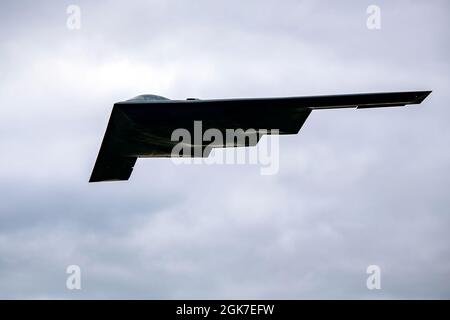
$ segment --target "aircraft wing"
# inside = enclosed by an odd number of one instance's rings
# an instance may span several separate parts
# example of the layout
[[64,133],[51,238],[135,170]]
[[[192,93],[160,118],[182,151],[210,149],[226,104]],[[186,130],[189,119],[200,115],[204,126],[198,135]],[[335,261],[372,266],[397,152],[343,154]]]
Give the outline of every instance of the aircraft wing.
[[[280,134],[297,134],[312,110],[321,109],[348,108],[370,108],[403,106],[411,104],[420,104],[432,91],[407,92],[377,93],[296,97],[240,99],[182,100],[126,101],[114,104],[110,118],[92,174],[89,181],[92,182],[118,180],[128,180],[138,157],[171,157],[172,148],[179,142],[171,140],[172,132],[178,128],[184,128],[194,135],[194,121],[201,121],[203,131],[214,128],[223,132],[227,129],[255,129],[256,131],[278,129]],[[204,150],[205,145],[192,143],[191,147],[193,151],[197,149]]]

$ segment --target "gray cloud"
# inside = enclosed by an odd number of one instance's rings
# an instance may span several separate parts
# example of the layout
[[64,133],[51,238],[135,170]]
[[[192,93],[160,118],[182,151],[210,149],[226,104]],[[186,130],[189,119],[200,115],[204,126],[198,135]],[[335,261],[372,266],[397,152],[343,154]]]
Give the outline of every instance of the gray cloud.
[[[448,125],[449,79],[448,5],[447,1],[378,1],[382,11],[382,30],[372,32],[366,28],[366,8],[372,2],[276,1],[217,2],[205,1],[134,1],[126,5],[118,1],[93,2],[78,1],[82,14],[82,29],[74,32],[66,29],[66,3],[1,2],[0,55],[0,171],[2,200],[0,204],[0,298],[449,298],[450,292],[449,200],[446,193],[450,182],[450,130]],[[423,105],[397,109],[314,111],[298,136],[281,137],[280,174],[262,177],[255,166],[176,166],[166,159],[139,160],[131,180],[125,183],[87,184],[113,102],[150,92],[172,98],[304,95],[419,89],[435,90]],[[65,289],[67,265],[78,264],[82,269],[82,290],[76,293]],[[377,263],[382,269],[382,291],[366,290],[366,266]]]

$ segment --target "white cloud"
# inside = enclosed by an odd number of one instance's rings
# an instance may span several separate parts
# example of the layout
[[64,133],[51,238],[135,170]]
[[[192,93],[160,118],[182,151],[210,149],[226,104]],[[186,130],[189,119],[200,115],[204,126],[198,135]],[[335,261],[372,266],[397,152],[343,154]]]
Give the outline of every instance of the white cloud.
[[[80,1],[83,28],[78,32],[65,29],[65,7],[47,3],[18,7],[13,3],[2,2],[0,13],[9,13],[2,21],[0,92],[0,176],[3,182],[0,209],[0,296],[18,298],[73,297],[65,288],[65,268],[72,263],[82,266],[84,288],[75,297],[100,298],[364,298],[377,297],[394,298],[449,297],[448,199],[446,192],[449,181],[448,79],[447,2],[436,5],[382,1],[383,25],[379,33],[366,30],[365,4],[350,2],[335,4],[308,1],[279,3],[274,1],[241,3],[183,2],[156,2],[136,1],[125,6],[121,2],[97,3]],[[397,109],[314,111],[299,135],[282,137],[280,171],[277,176],[260,176],[257,168],[249,166],[176,166],[164,159],[139,159],[131,180],[124,183],[87,184],[113,102],[150,92],[172,98],[300,95],[412,89],[435,89],[423,105]],[[383,273],[383,290],[376,293],[365,290],[366,266],[379,263]]]

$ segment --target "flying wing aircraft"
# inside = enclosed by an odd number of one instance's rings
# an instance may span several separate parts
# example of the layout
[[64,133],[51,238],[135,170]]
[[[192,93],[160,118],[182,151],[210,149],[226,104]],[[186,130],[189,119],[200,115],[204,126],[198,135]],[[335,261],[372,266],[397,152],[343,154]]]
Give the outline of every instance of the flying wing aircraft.
[[[138,157],[171,157],[173,148],[179,141],[171,141],[172,133],[179,128],[184,128],[190,132],[194,132],[194,121],[202,121],[203,130],[213,128],[223,131],[230,129],[252,129],[258,131],[277,129],[279,134],[297,134],[308,117],[312,110],[323,109],[348,108],[370,108],[403,106],[411,104],[420,104],[432,91],[414,91],[412,92],[400,92],[292,97],[266,98],[216,99],[203,100],[190,98],[186,100],[172,100],[156,95],[142,95],[135,98],[114,104],[104,138],[92,173],[89,182],[121,180],[128,180]],[[192,149],[201,148],[203,151],[207,143],[201,145],[193,144]],[[207,151],[203,156],[209,156]]]

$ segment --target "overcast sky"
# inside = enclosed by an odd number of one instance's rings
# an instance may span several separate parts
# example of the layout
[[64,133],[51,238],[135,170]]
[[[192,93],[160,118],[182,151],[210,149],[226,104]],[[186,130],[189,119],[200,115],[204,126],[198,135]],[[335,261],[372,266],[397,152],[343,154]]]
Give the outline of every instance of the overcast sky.
[[[450,124],[449,1],[155,1],[1,1],[0,8],[0,298],[8,298],[338,298],[450,298]],[[391,91],[400,90],[434,90],[425,103],[404,108],[314,111],[298,135],[280,137],[280,169],[277,175],[262,176],[256,165],[175,165],[168,159],[139,159],[129,182],[87,184],[114,103],[148,92],[174,99],[285,96]],[[66,289],[66,267],[79,264],[82,274],[82,290]],[[366,289],[366,267],[374,264],[381,267],[381,290]],[[381,7],[381,30],[368,30],[366,8],[373,3]],[[81,8],[81,30],[68,30],[66,8],[73,3]]]

